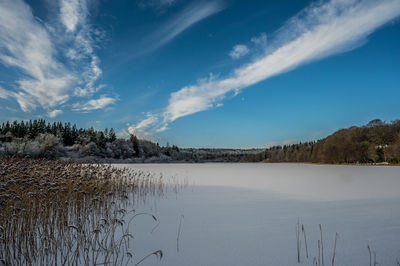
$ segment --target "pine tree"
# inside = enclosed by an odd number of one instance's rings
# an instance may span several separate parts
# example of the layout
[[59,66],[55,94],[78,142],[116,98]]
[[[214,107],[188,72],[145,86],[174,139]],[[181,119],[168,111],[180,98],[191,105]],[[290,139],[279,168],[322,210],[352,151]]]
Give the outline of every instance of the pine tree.
[[135,135],[131,134],[130,137],[130,141],[132,144],[133,150],[135,151],[135,155],[136,157],[140,157],[141,156],[140,149],[140,144],[138,139]]
[[98,139],[97,143],[99,147],[104,148],[106,147],[106,139],[104,133],[100,131],[98,135]]
[[109,132],[109,137],[108,137],[110,142],[114,142],[116,139],[116,135],[113,128],[111,128]]

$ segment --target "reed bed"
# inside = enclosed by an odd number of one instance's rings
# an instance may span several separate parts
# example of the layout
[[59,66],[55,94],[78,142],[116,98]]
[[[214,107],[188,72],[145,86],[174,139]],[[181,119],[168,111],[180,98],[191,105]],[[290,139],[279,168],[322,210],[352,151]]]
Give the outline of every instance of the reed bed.
[[[309,257],[307,242],[307,238],[305,229],[304,224],[300,224],[300,219],[297,219],[296,232],[297,257],[297,263],[301,264],[301,242],[302,244],[301,237],[301,233],[303,233],[305,249],[305,261],[307,261]],[[317,240],[317,250],[316,254],[319,254],[316,256],[314,256],[312,264],[314,266],[321,266],[325,265],[324,248],[324,243],[322,237],[322,226],[323,225],[319,224],[320,239]],[[332,258],[332,266],[336,265],[335,264],[336,248],[336,243],[339,236],[338,232],[335,236],[335,241],[333,249]]]
[[[302,247],[301,232],[303,235],[304,242],[305,248],[305,261],[309,260],[309,255],[307,242],[307,238],[304,224],[300,224],[300,219],[298,219],[296,226],[296,235],[297,257],[297,261],[300,265],[301,261],[301,245]],[[315,266],[324,266],[325,264],[324,250],[323,233],[322,226],[323,225],[319,224],[320,239],[317,240],[317,253],[316,251],[317,256],[314,256],[313,259],[312,265]],[[331,265],[334,266],[335,262],[336,252],[336,246],[337,240],[339,236],[337,232],[336,231],[334,242],[334,244],[332,256]]]
[[[141,263],[144,258],[138,258],[134,256],[132,241],[133,237],[129,232],[132,221],[138,216],[146,216],[156,224],[158,218],[148,213],[135,213],[132,206],[139,201],[145,201],[150,196],[159,196],[163,194],[165,189],[162,176],[156,177],[146,173],[125,168],[118,169],[109,165],[95,165],[61,161],[57,160],[4,158],[0,162],[0,265],[133,265]],[[163,256],[161,249],[149,254],[146,258],[154,255],[160,258]]]
[[[330,265],[335,266],[337,244],[339,237],[339,235],[336,231],[335,235],[332,254],[331,263],[325,261],[324,254],[324,248],[322,224],[319,224],[320,239],[317,240],[317,250],[315,251],[316,255],[313,257],[312,266],[319,266]],[[298,219],[296,226],[296,236],[297,256],[297,260],[298,264],[309,264],[309,255],[307,247],[307,239],[304,225],[300,223],[300,219]],[[381,265],[377,260],[377,254],[375,250],[373,250],[372,246],[368,244],[367,248],[369,256],[369,266],[376,266]],[[301,245],[302,247],[301,234],[302,231],[304,238],[305,249],[305,253],[302,257]],[[400,262],[397,258],[394,265],[400,266]]]

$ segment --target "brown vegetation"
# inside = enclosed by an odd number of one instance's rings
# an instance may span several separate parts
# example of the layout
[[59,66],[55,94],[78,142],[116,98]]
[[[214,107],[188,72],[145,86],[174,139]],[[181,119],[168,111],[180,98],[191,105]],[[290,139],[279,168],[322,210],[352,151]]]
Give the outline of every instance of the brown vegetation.
[[259,162],[263,161],[270,162],[304,162],[338,164],[369,163],[387,163],[396,164],[400,163],[400,120],[389,123],[385,123],[377,119],[372,121],[365,126],[342,129],[321,140],[290,145],[276,146],[265,149],[181,149],[174,145],[163,147],[149,141],[139,139],[132,134],[129,139],[118,139],[113,131],[96,131],[92,128],[86,129],[77,129],[75,125],[56,123],[48,124],[43,120],[35,121],[27,123],[14,121],[0,125],[0,156],[12,156],[36,158],[63,158],[91,162],[118,162],[124,160],[124,162]]
[[317,141],[281,146],[277,146],[266,149],[264,152],[247,156],[243,161],[292,162],[305,162],[322,163],[339,164],[362,163],[375,163],[386,162],[396,164],[400,163],[400,121],[395,121],[391,123],[384,123],[379,120],[373,120],[368,125],[360,127],[351,127],[347,129],[342,129],[323,139]]
[[[92,265],[100,263],[118,265],[141,260],[134,257],[129,244],[133,237],[129,232],[130,222],[139,215],[146,215],[152,220],[157,220],[155,216],[145,213],[136,213],[128,209],[136,200],[143,200],[149,195],[159,195],[163,193],[163,184],[160,179],[144,173],[126,169],[117,169],[107,165],[88,165],[65,161],[4,158],[0,161],[0,264],[11,265],[73,265],[77,264]],[[162,256],[162,251],[154,251],[153,255]]]

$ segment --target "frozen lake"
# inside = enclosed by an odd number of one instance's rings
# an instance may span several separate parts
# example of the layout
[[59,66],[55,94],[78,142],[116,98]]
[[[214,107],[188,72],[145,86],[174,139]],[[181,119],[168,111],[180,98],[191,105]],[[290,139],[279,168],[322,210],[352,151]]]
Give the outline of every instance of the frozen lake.
[[[174,176],[189,183],[187,187],[178,193],[169,192],[162,198],[149,202],[145,205],[137,206],[137,210],[148,211],[156,215],[160,223],[151,233],[156,223],[147,217],[136,219],[130,231],[135,236],[133,249],[136,259],[161,248],[164,254],[162,261],[157,261],[155,257],[148,258],[142,265],[298,265],[297,260],[296,226],[298,219],[305,227],[309,257],[306,258],[303,234],[301,234],[301,265],[312,265],[314,257],[318,257],[319,223],[322,227],[325,265],[331,265],[335,233],[339,234],[334,265],[369,265],[368,244],[376,254],[378,265],[397,265],[396,260],[400,260],[400,167],[303,165],[299,164],[259,164],[137,164],[125,166],[167,176]],[[179,241],[176,240],[181,222]]]

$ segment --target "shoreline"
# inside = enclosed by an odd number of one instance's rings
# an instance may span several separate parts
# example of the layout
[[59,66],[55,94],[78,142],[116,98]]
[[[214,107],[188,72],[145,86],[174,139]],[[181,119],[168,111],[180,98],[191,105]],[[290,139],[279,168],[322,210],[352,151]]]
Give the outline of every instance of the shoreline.
[[[395,164],[386,162],[376,163],[335,163],[313,162],[296,162],[274,161],[260,161],[256,162],[248,161],[234,161],[212,160],[201,160],[197,161],[187,160],[169,160],[157,157],[143,158],[132,158],[122,159],[102,158],[91,157],[79,158],[69,157],[49,158],[40,157],[31,159],[45,159],[75,162],[89,164],[264,164],[288,164],[311,165],[324,165],[329,166],[333,165],[348,166],[375,166],[380,167],[384,166],[389,167],[399,167],[400,164]],[[12,158],[5,156],[0,156],[0,158]],[[20,157],[19,159],[24,159],[24,157]]]
[[388,164],[378,163],[358,163],[360,164],[354,163],[331,163],[313,162],[262,162],[264,163],[268,163],[287,164],[297,164],[316,165],[327,165],[327,166],[331,165],[350,166],[380,166],[391,167],[389,166],[399,167],[400,165],[400,164],[394,164],[386,163]]
[[211,161],[213,160],[207,161],[208,160],[200,161],[195,161],[165,160],[153,158],[146,158],[137,159],[139,158],[131,159],[102,159],[98,158],[88,159],[83,159],[65,158],[59,158],[59,159],[69,161],[69,160],[74,161],[86,163],[90,163],[97,164],[95,163],[106,164],[264,164],[292,164],[315,165],[324,165],[331,166],[329,165],[352,166],[372,166],[399,167],[400,164],[380,163],[334,163],[312,162],[270,162],[266,161],[256,162],[227,161]]

